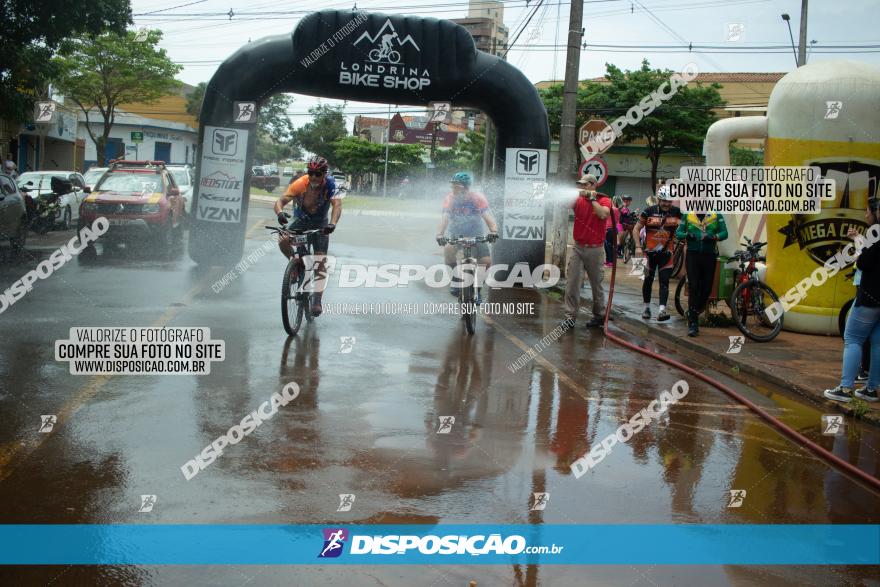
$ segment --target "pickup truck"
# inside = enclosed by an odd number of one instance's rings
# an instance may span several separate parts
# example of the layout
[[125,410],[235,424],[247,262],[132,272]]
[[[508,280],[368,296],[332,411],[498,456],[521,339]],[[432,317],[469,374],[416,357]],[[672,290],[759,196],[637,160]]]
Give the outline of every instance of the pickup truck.
[[279,186],[280,180],[278,176],[272,175],[268,175],[262,167],[254,167],[252,170],[252,174],[250,182],[251,187],[259,188],[271,193]]

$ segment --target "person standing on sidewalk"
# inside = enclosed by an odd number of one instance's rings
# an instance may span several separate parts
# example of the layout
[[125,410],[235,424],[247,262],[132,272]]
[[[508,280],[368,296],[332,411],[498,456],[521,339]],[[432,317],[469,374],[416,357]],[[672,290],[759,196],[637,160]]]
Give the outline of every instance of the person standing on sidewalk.
[[686,271],[688,283],[688,336],[697,336],[699,331],[698,324],[699,316],[704,310],[713,286],[718,256],[717,242],[725,240],[729,235],[723,216],[713,213],[699,213],[690,212],[678,226],[675,236],[678,240],[686,240]]
[[606,220],[611,216],[612,203],[608,196],[596,191],[597,178],[591,174],[586,174],[577,182],[580,188],[577,199],[572,205],[575,217],[573,231],[573,235],[575,243],[566,268],[566,281],[565,301],[566,323],[575,324],[580,303],[580,293],[585,269],[591,288],[593,318],[587,323],[587,327],[598,327],[602,325],[605,311],[605,295],[602,287]]
[[[858,373],[862,358],[862,349],[866,341],[870,341],[871,354],[868,381],[864,389],[855,391],[855,396],[870,402],[878,402],[878,388],[880,388],[880,247],[875,245],[861,250],[856,261],[856,268],[861,272],[855,300],[848,316],[844,333],[844,346],[841,382],[835,389],[824,390],[824,398],[847,403],[853,399],[854,381]],[[869,227],[880,222],[880,198],[875,198],[869,201],[865,217]],[[854,237],[852,230],[847,236]]]
[[[620,221],[620,206],[622,202],[618,196],[612,200],[612,214],[606,220],[606,231],[604,248],[605,252],[605,260],[604,267],[610,268],[614,259],[615,233],[619,234],[623,230]],[[615,231],[613,224],[616,224],[617,231]]]
[[[646,320],[651,318],[650,304],[655,272],[659,275],[659,304],[658,321],[667,321],[670,317],[666,310],[669,292],[669,284],[673,267],[672,242],[683,215],[679,208],[672,205],[672,200],[667,191],[658,193],[659,204],[648,207],[642,212],[636,225],[633,229],[633,238],[640,243],[638,248],[647,258],[647,267],[642,288],[644,307],[642,318]],[[639,236],[642,228],[645,228],[646,234],[645,244],[643,246]]]

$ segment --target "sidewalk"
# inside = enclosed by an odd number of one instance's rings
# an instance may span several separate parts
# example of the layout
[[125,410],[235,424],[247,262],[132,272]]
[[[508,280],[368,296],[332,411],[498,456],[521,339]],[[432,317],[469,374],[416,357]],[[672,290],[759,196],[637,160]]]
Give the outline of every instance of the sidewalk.
[[[727,353],[729,346],[729,336],[741,336],[741,332],[734,327],[701,326],[699,337],[688,337],[686,320],[675,311],[674,294],[678,279],[671,280],[668,308],[672,319],[661,323],[656,320],[657,311],[658,286],[656,277],[652,299],[652,319],[644,320],[640,317],[644,307],[641,291],[642,282],[638,276],[630,275],[630,266],[619,262],[617,269],[611,327],[636,337],[648,336],[663,341],[665,345],[701,354],[717,364],[720,372],[746,383],[755,378],[775,386],[791,390],[829,408],[853,415],[853,406],[827,400],[821,395],[824,390],[839,384],[843,343],[841,337],[809,335],[783,331],[771,342],[763,343],[753,341],[747,338],[739,353]],[[880,403],[858,402],[868,410],[860,419],[880,426]],[[583,301],[582,310],[590,307],[590,289],[587,284],[581,292]],[[611,271],[607,268],[604,283],[607,295]],[[565,279],[552,289],[564,292]],[[577,321],[581,324],[587,320],[585,316]]]

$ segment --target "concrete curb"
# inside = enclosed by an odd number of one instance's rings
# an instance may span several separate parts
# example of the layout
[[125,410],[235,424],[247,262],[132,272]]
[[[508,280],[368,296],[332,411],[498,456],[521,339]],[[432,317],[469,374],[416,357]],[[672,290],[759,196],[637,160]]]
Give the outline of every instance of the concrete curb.
[[[746,362],[734,359],[737,355],[718,354],[691,340],[628,314],[613,306],[611,314],[614,318],[614,325],[627,334],[643,337],[643,328],[651,336],[667,341],[688,351],[696,353],[711,359],[718,363],[738,370],[738,372],[723,372],[726,376],[746,384],[750,382],[741,374],[747,374],[780,388],[789,389],[804,397],[818,402],[831,410],[839,411],[867,423],[880,427],[880,410],[871,409],[861,416],[856,416],[851,405],[831,401],[797,384],[787,381],[770,371],[756,367]],[[564,295],[564,287],[556,285],[548,289]],[[638,330],[631,328],[636,326]],[[584,300],[589,299],[582,296]]]

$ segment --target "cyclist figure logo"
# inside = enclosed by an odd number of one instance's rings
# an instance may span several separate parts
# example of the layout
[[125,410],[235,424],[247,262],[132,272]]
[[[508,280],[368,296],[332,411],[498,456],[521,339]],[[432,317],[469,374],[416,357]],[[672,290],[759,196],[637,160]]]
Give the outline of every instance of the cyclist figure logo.
[[736,336],[729,336],[729,347],[725,353],[732,354],[738,354],[742,349],[745,341],[745,337],[741,335]]
[[142,503],[138,511],[144,513],[151,512],[156,502],[157,496],[155,495],[141,495]]
[[642,258],[633,258],[633,263],[630,270],[630,275],[635,275],[639,276],[641,280],[645,279],[646,264],[646,260],[643,256]]
[[436,432],[438,434],[447,434],[451,431],[455,421],[455,416],[440,416],[439,419],[440,423],[438,428]]
[[341,336],[340,339],[340,348],[339,353],[344,354],[348,354],[352,352],[354,345],[356,341],[356,337],[352,336]]
[[41,433],[48,433],[53,430],[54,426],[57,422],[57,415],[41,415],[41,423],[40,427],[38,431]]
[[530,509],[532,511],[543,511],[546,507],[549,500],[549,493],[544,492],[542,493],[533,493],[532,502]]
[[822,435],[838,435],[843,433],[844,429],[844,419],[842,415],[836,414],[826,414],[821,416],[822,426]]
[[338,557],[342,554],[343,546],[349,535],[347,530],[341,529],[324,529],[323,532],[324,537],[323,548],[319,554],[319,558],[333,558]]
[[746,496],[747,492],[746,490],[730,490],[727,505],[728,508],[739,508],[743,503]]
[[355,494],[339,494],[340,502],[336,512],[347,512],[352,509],[355,498]]

